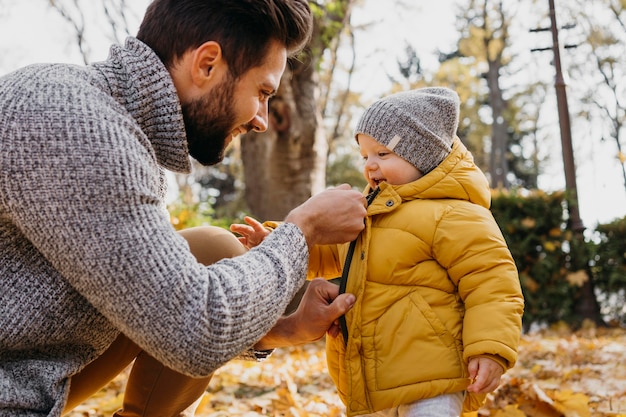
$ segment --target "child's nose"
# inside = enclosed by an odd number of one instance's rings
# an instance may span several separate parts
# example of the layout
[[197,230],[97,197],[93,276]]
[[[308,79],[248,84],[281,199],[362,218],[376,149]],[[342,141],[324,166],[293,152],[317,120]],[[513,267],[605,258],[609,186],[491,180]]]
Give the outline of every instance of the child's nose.
[[372,170],[376,169],[377,165],[374,158],[368,158],[365,163],[365,166],[367,170]]

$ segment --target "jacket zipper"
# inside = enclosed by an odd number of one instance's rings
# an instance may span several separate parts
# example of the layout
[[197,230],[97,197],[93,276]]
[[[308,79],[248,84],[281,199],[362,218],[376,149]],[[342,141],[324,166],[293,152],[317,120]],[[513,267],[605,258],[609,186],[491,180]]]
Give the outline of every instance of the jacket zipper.
[[[339,287],[339,294],[345,293],[347,285],[347,281],[350,267],[358,237],[350,243],[346,257],[343,269]],[[348,338],[348,330],[345,315],[341,315],[339,319],[339,323],[344,340],[344,344],[348,345],[347,344]],[[380,187],[376,187],[366,198],[368,208],[380,191]]]

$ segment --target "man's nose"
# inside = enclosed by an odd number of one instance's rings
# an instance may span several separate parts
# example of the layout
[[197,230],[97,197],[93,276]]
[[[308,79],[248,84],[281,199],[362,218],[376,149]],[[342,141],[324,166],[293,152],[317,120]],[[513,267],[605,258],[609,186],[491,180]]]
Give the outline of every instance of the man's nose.
[[257,132],[265,132],[268,127],[268,104],[269,103],[265,102],[260,105],[257,113],[251,121],[250,125],[253,130]]

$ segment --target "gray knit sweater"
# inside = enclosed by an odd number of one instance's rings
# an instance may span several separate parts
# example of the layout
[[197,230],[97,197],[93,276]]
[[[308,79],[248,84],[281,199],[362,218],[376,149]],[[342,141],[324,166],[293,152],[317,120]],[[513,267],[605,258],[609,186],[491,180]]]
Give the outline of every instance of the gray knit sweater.
[[166,365],[193,376],[205,376],[256,343],[273,325],[305,278],[308,259],[307,244],[300,230],[291,223],[279,227],[264,243],[245,255],[205,268],[196,262],[183,239],[171,227],[163,209],[165,184],[163,168],[183,173],[190,170],[184,126],[178,98],[169,74],[153,51],[136,39],[129,38],[124,47],[114,45],[107,60],[84,68],[68,65],[32,65],[0,78],[0,416],[59,416],[68,392],[68,378],[104,351],[121,331]]

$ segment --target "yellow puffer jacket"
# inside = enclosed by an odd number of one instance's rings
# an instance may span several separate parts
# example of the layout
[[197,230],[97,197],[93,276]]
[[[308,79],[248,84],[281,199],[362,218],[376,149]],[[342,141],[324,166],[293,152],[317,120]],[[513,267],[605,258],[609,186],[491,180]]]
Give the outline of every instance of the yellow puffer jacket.
[[[347,408],[348,416],[369,413],[441,394],[463,391],[469,383],[467,365],[469,357],[488,356],[496,360],[507,370],[515,364],[521,329],[523,300],[516,267],[499,228],[490,211],[490,192],[486,178],[474,164],[472,156],[457,138],[449,156],[434,170],[412,183],[396,186],[382,184],[378,195],[369,207],[365,230],[358,237],[345,291],[356,295],[356,303],[346,316],[349,337],[346,344],[341,334],[336,338],[327,338],[327,357],[329,371]],[[311,255],[309,277],[322,276],[329,278],[340,276],[348,246],[318,246]],[[468,394],[464,404],[464,411],[477,410],[485,397]]]

